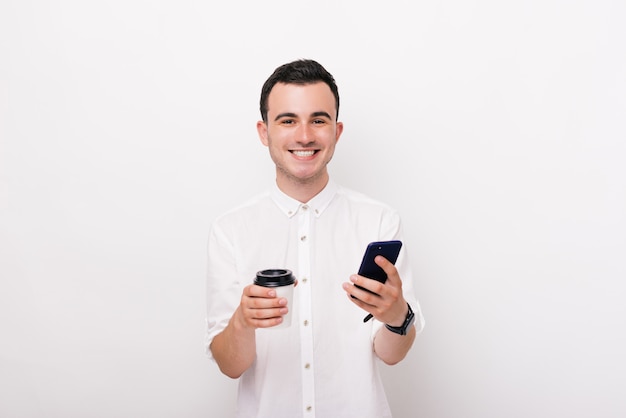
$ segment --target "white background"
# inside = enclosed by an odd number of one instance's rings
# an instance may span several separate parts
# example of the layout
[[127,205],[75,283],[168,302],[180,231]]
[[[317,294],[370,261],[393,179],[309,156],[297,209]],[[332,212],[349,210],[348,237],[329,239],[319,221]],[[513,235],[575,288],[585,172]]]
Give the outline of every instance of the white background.
[[208,228],[214,217],[269,185],[274,176],[272,164],[255,131],[261,85],[277,65],[299,58],[315,58],[335,75],[342,98],[340,116],[346,127],[330,169],[336,181],[396,206],[403,218],[427,327],[404,363],[382,370],[396,418],[622,417],[626,415],[626,266],[626,8],[623,0],[440,1],[436,2],[284,1],[109,0],[91,1],[2,0],[0,10],[0,417],[177,417],[230,417],[234,410],[236,382],[222,376],[203,353],[205,248]]

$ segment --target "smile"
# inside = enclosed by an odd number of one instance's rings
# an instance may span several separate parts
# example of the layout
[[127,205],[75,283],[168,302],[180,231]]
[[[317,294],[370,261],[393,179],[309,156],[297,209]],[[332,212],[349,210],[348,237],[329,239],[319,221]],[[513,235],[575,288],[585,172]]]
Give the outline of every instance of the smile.
[[312,150],[293,150],[289,152],[291,152],[298,157],[309,157],[314,155],[316,151]]

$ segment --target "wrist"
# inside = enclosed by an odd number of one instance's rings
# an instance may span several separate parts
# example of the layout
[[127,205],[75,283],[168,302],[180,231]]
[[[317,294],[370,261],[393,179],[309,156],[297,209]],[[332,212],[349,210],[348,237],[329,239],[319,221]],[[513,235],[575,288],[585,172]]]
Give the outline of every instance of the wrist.
[[392,321],[384,323],[392,327],[398,327],[402,326],[405,320],[409,313],[409,308],[408,303],[404,302],[404,309],[401,316],[398,317]]
[[405,318],[403,322],[400,326],[394,326],[389,324],[385,324],[385,327],[390,331],[397,334],[402,335],[407,335],[409,329],[413,324],[415,320],[415,315],[411,308],[407,302],[407,312]]

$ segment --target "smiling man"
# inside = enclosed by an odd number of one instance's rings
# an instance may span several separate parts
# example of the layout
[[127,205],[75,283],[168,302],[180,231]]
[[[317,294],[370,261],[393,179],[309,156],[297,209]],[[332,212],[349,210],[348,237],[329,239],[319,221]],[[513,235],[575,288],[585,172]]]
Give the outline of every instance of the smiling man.
[[[256,123],[259,138],[268,149],[276,168],[276,181],[269,191],[217,218],[211,226],[208,245],[207,302],[207,353],[226,376],[240,378],[237,417],[270,417],[274,418],[321,417],[379,418],[391,416],[378,369],[378,363],[397,364],[406,356],[424,323],[419,304],[415,296],[405,245],[395,265],[380,256],[376,261],[389,277],[384,284],[355,274],[367,243],[375,241],[403,240],[400,218],[395,210],[360,193],[342,187],[330,180],[327,168],[343,130],[343,124],[338,121],[339,95],[334,77],[314,60],[299,60],[278,67],[263,85],[260,103],[262,120]],[[251,284],[256,272],[268,268],[291,269],[298,280],[291,306],[272,289]],[[293,321],[288,328],[275,328],[289,311]],[[371,314],[375,320],[363,323],[363,312]]]
[[284,193],[302,202],[306,202],[319,193],[327,185],[329,178],[327,165],[332,158],[335,148],[343,129],[343,124],[337,121],[337,100],[328,84],[320,81],[308,84],[293,84],[279,83],[275,84],[266,100],[266,110],[263,115],[264,120],[257,123],[257,128],[261,142],[269,148],[270,155],[276,166],[277,185]]

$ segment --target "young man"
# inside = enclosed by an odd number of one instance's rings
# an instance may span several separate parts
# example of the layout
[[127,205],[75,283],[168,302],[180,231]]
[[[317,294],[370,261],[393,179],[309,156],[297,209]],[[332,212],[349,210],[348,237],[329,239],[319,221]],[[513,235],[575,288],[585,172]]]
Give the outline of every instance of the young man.
[[[257,132],[276,166],[276,182],[270,191],[219,217],[211,227],[208,244],[207,315],[207,352],[227,377],[240,378],[237,417],[294,418],[298,417],[361,418],[378,418],[391,416],[378,369],[378,363],[396,364],[404,358],[423,325],[422,315],[413,291],[412,279],[404,248],[395,265],[379,256],[376,261],[389,276],[385,284],[355,274],[368,242],[403,239],[399,216],[393,209],[364,195],[339,186],[330,180],[327,168],[343,129],[343,124],[338,122],[339,94],[333,77],[317,61],[298,60],[277,68],[263,86],[260,103],[262,121],[257,122]],[[291,306],[273,290],[251,284],[257,271],[272,268],[291,269],[298,280]],[[291,327],[275,329],[288,309],[293,317]],[[374,321],[362,321],[367,312],[373,316]],[[359,289],[356,284],[376,294]]]

